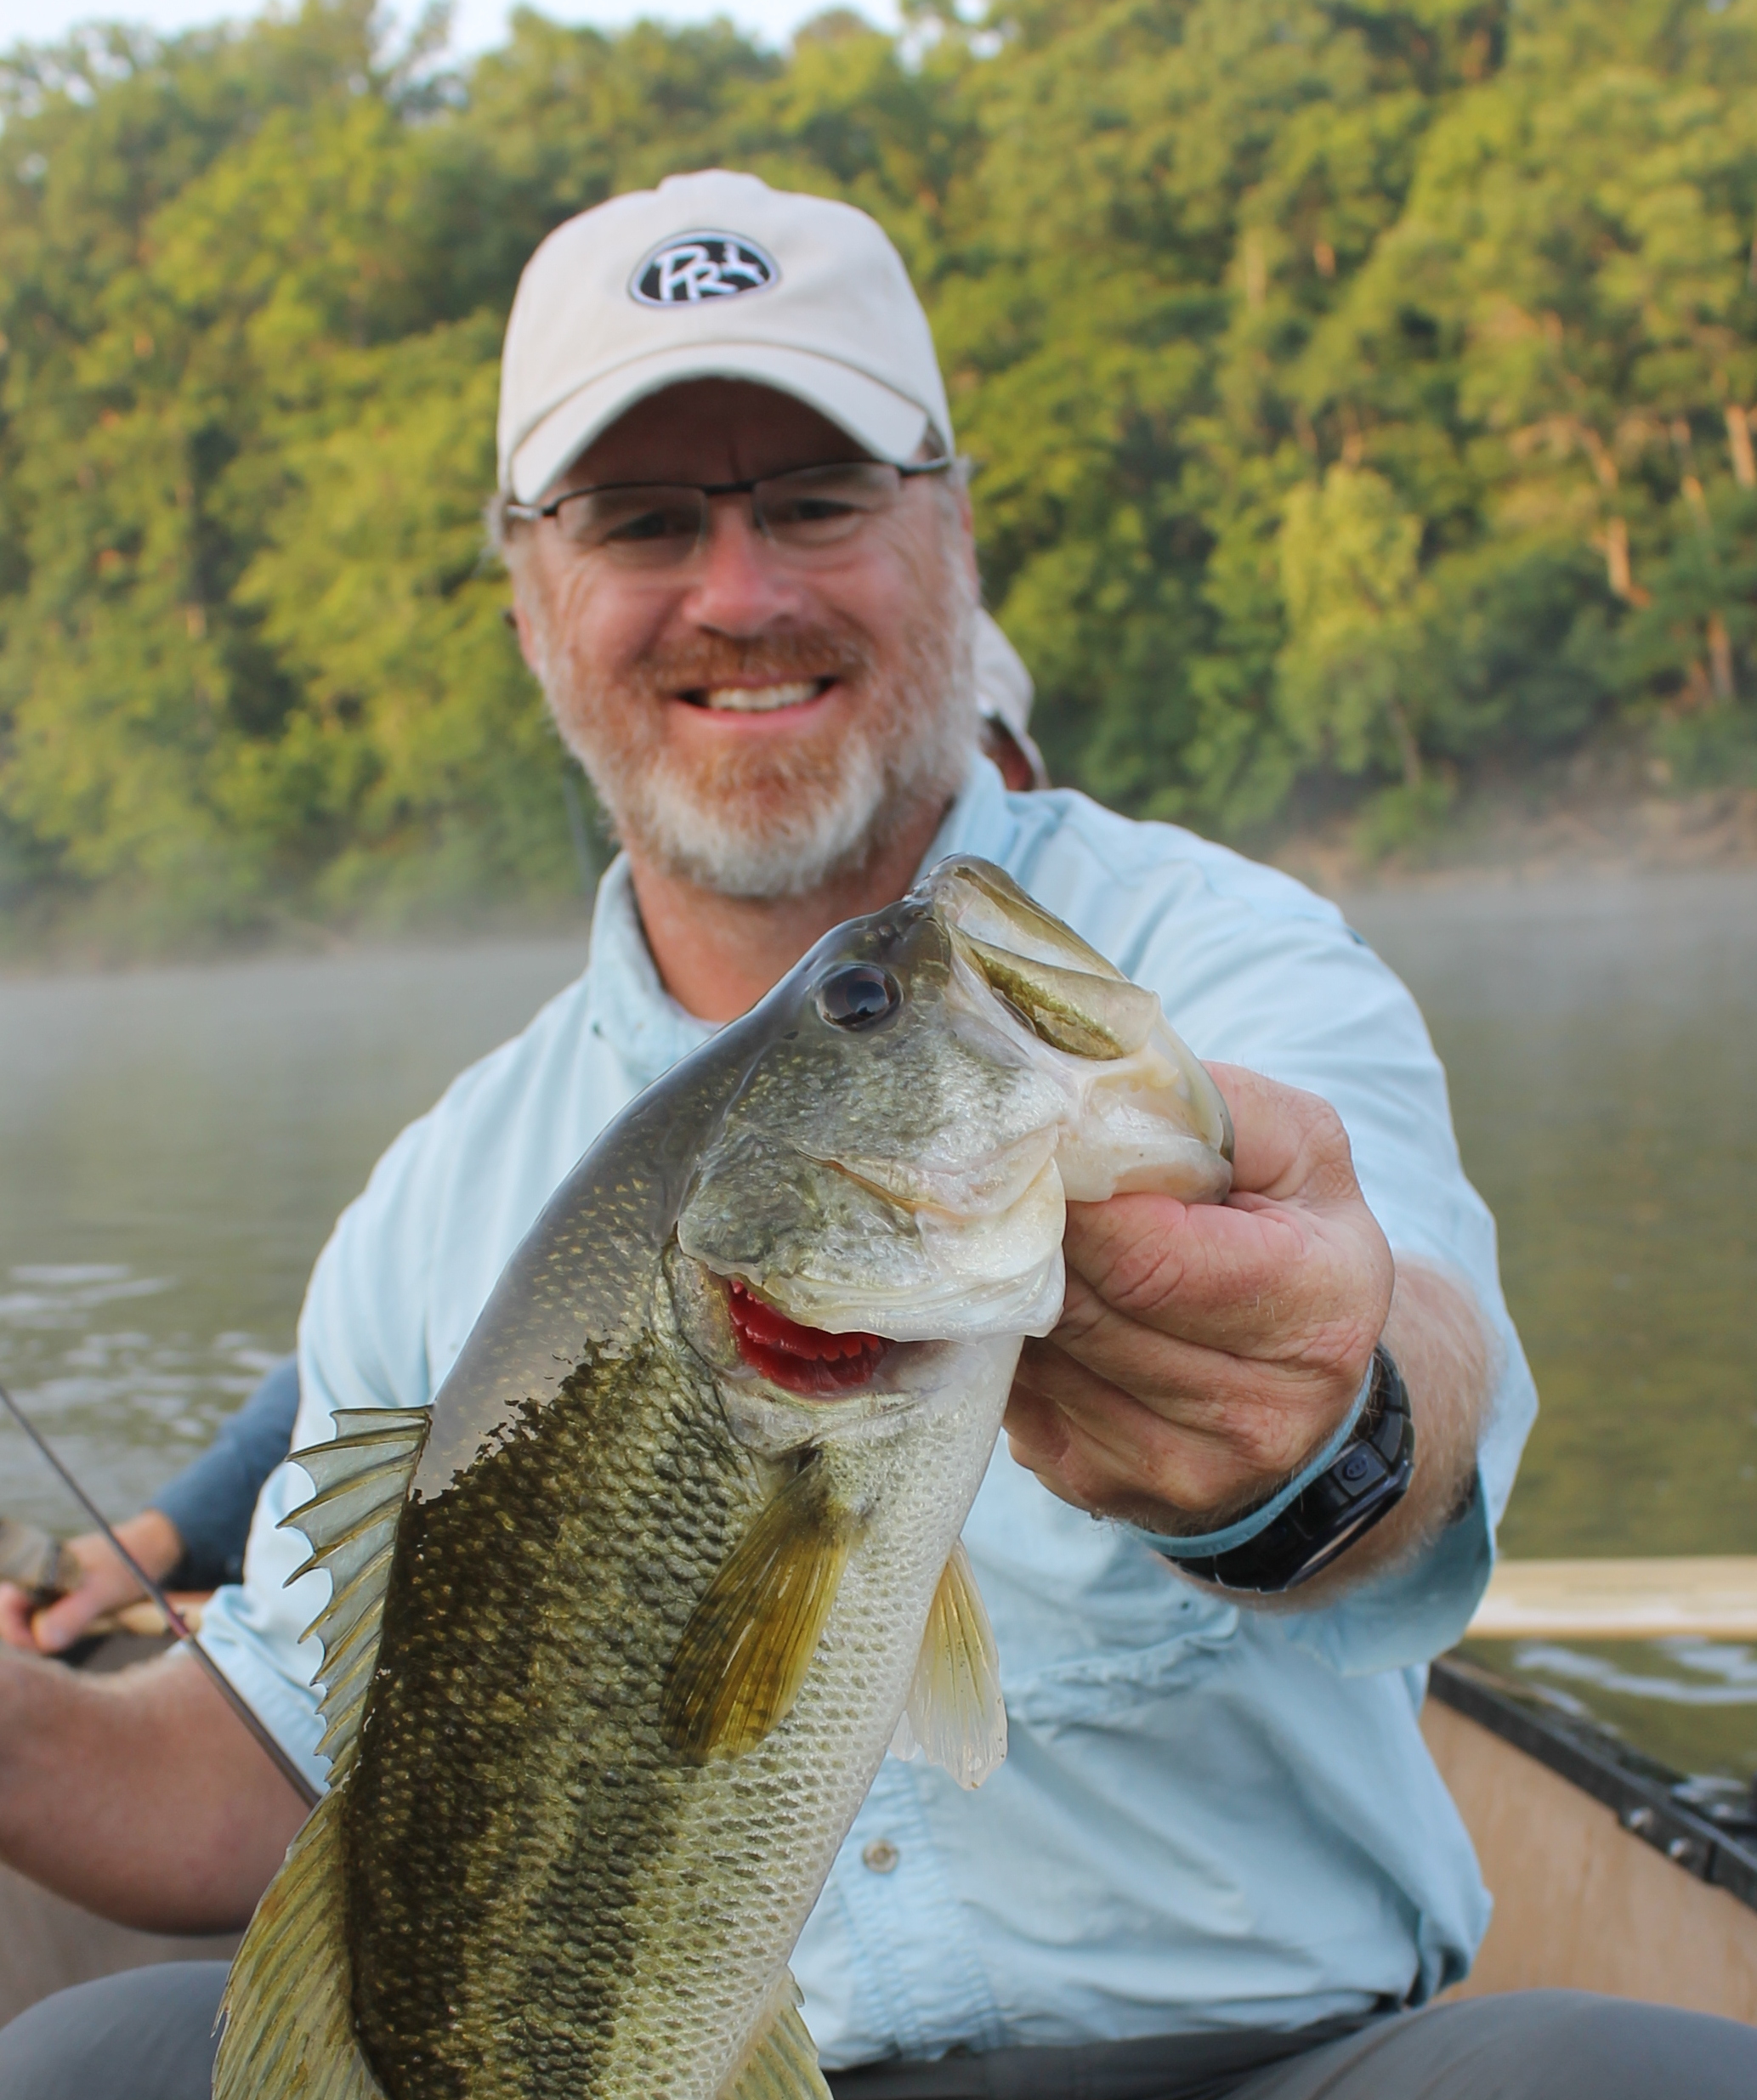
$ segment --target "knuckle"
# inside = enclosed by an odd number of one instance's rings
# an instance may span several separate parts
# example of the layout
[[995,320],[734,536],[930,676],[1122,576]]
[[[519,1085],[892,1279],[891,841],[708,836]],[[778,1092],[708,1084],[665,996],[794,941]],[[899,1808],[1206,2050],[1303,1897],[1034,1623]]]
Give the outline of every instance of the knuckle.
[[1184,1263],[1165,1234],[1145,1233],[1124,1243],[1116,1252],[1091,1296],[1094,1310],[1101,1315],[1106,1306],[1131,1314],[1158,1308],[1174,1294],[1183,1278]]

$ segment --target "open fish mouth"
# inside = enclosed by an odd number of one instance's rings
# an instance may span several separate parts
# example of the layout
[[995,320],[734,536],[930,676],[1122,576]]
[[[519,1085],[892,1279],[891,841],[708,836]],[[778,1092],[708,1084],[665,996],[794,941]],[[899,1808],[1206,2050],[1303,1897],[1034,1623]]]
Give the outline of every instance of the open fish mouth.
[[[745,1022],[753,1054],[693,1171],[675,1222],[678,1251],[720,1279],[710,1321],[723,1367],[757,1373],[783,1391],[820,1398],[871,1382],[883,1361],[882,1344],[941,1344],[1051,1333],[1063,1310],[1065,1204],[1148,1190],[1199,1202],[1223,1196],[1231,1179],[1226,1109],[1210,1076],[1166,1023],[1158,1002],[987,863],[953,858],[897,905],[836,931]],[[903,1367],[889,1364],[878,1379],[887,1389]]]
[[848,1394],[870,1383],[894,1345],[887,1338],[862,1332],[835,1333],[794,1321],[754,1293],[742,1278],[727,1278],[727,1311],[740,1359],[750,1368],[783,1390],[807,1397],[833,1397]]

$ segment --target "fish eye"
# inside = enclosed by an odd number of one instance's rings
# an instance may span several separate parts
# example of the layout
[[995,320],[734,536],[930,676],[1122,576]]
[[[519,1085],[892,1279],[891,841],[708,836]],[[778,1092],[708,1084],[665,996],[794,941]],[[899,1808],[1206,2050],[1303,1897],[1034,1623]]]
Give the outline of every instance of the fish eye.
[[874,964],[853,964],[836,969],[819,983],[815,994],[819,1012],[828,1023],[854,1031],[874,1025],[896,1010],[903,999],[899,985],[888,971]]

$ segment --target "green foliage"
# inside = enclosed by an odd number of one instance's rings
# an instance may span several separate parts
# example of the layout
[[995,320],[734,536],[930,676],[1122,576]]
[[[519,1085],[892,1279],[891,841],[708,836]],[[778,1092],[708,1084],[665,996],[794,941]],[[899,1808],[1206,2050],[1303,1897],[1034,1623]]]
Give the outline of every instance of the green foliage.
[[1041,736],[1055,770],[1125,807],[1249,835],[1307,791],[1356,799],[1380,846],[1420,835],[1476,767],[1519,767],[1607,730],[1651,733],[1681,781],[1745,775],[1756,743],[1757,0],[1017,0],[975,29],[950,6],[915,5],[901,44],[835,9],[777,57],[718,25],[604,35],[519,13],[505,48],[449,73],[430,25],[394,49],[366,0],[308,0],[298,13],[164,40],[109,30],[0,60],[0,901],[101,904],[173,933],[566,893],[576,882],[560,752],[499,615],[506,587],[481,557],[499,332],[524,256],[555,223],[620,190],[717,161],[860,203],[896,237],[928,302],[976,486],[988,595],[1039,678]]

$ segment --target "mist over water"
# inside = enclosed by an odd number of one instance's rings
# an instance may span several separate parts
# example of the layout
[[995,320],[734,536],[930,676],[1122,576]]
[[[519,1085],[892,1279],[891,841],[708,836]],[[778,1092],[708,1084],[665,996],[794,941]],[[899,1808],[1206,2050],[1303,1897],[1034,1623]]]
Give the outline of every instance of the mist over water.
[[[1516,1556],[1757,1552],[1757,873],[1520,884],[1484,881],[1350,898],[1349,918],[1415,990],[1448,1070],[1465,1163],[1500,1220],[1505,1282],[1544,1402],[1503,1537]],[[310,1262],[384,1145],[468,1063],[514,1032],[584,965],[580,939],[512,942],[92,976],[0,981],[0,1369],[112,1514],[122,1515],[197,1451],[269,1361],[287,1350]],[[1757,1769],[1757,1656],[1732,1644],[1678,1643],[1590,1647],[1522,1643],[1493,1654],[1676,1763],[1706,1771]],[[71,1531],[83,1525],[17,1434],[0,1426],[0,1508]]]
[[[1505,1551],[1517,1557],[1757,1554],[1757,872],[1389,892],[1348,901],[1349,917],[1417,993],[1448,1069],[1465,1164],[1499,1220],[1504,1284],[1537,1380],[1542,1407],[1501,1536]],[[1735,1643],[1482,1644],[1483,1660],[1526,1676],[1684,1769],[1747,1775],[1757,1769],[1757,1651]]]
[[1446,889],[1350,900],[1350,918],[1415,991],[1448,1070],[1464,1163],[1500,1224],[1503,1279],[1543,1402],[1501,1540],[1510,1555],[1757,1554],[1757,874]]
[[[111,1515],[122,1515],[195,1455],[272,1361],[290,1350],[307,1276],[335,1220],[400,1127],[428,1107],[461,1069],[514,1033],[584,965],[585,929],[577,941],[519,941],[99,976],[0,981],[0,1371]],[[18,1433],[0,1424],[0,1508],[69,1531],[87,1527]]]

